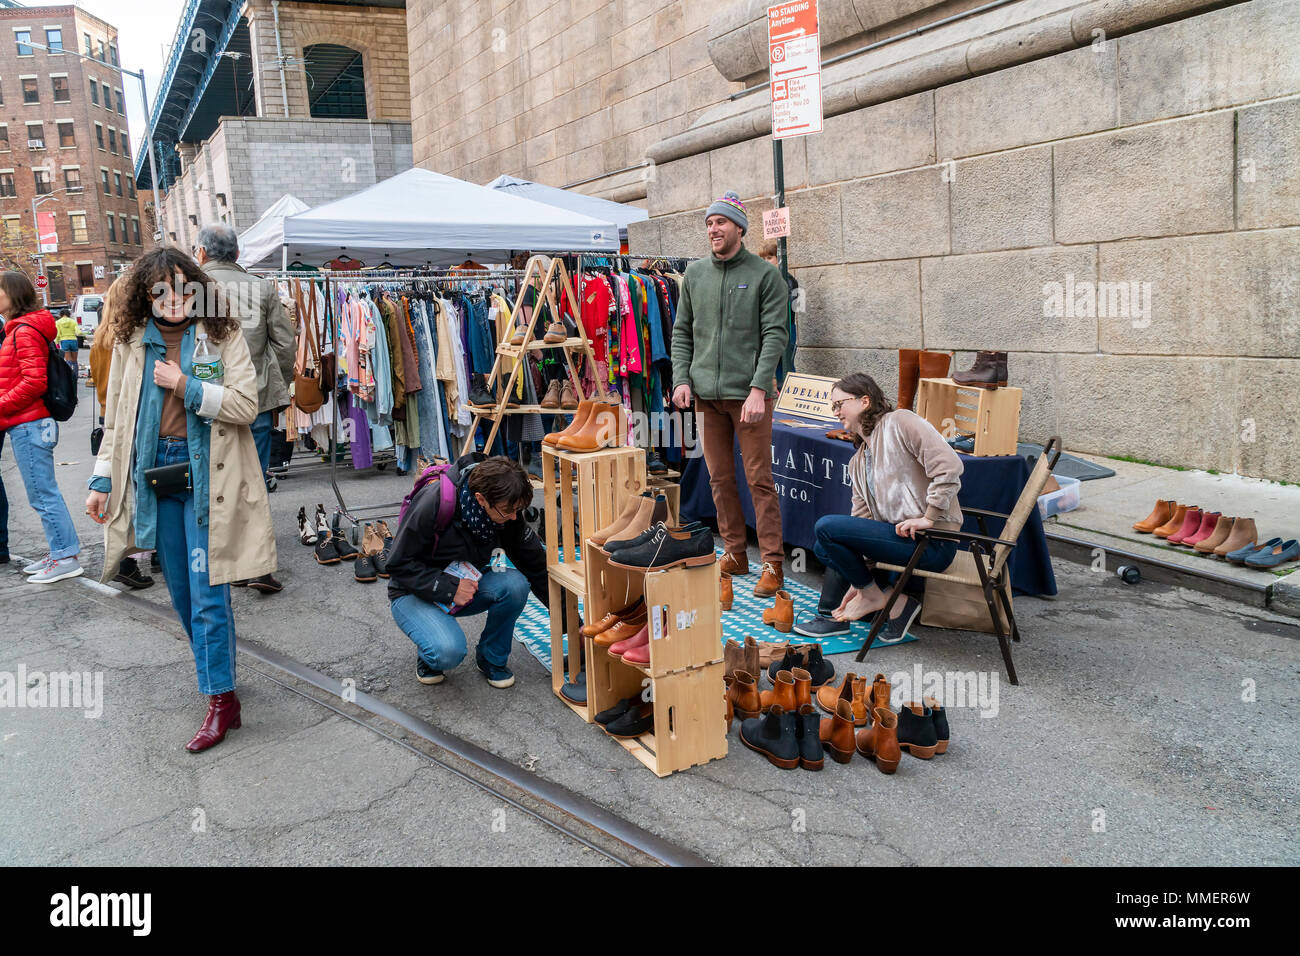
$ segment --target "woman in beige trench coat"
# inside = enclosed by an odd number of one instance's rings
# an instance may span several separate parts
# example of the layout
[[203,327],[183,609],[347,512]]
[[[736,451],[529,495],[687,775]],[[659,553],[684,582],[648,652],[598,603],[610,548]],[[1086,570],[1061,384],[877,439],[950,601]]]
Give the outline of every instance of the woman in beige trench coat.
[[[109,375],[102,442],[86,503],[87,513],[105,528],[105,578],[111,577],[123,555],[152,547],[157,551],[172,602],[194,652],[200,691],[210,697],[207,718],[186,749],[196,753],[220,742],[229,729],[240,727],[240,704],[235,692],[235,637],[229,581],[254,578],[276,570],[276,551],[265,485],[250,426],[257,413],[256,374],[237,319],[230,316],[213,283],[191,258],[173,247],[147,253],[134,263],[126,285]],[[194,356],[204,338],[220,361],[224,378]]]

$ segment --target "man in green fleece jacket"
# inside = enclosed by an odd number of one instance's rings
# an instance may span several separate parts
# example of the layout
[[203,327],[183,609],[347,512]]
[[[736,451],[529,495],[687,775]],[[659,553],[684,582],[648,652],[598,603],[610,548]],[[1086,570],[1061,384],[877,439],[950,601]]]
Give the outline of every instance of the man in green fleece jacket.
[[747,214],[736,192],[728,192],[707,208],[705,223],[713,255],[688,265],[672,337],[673,403],[684,410],[695,398],[699,432],[725,552],[720,569],[729,574],[748,574],[745,518],[739,502],[733,455],[733,439],[738,436],[745,473],[755,512],[758,537],[764,565],[753,595],[767,598],[783,587],[783,537],[779,503],[771,468],[771,431],[776,392],[775,372],[788,342],[786,285],[780,271],[743,247],[742,239],[748,227]]

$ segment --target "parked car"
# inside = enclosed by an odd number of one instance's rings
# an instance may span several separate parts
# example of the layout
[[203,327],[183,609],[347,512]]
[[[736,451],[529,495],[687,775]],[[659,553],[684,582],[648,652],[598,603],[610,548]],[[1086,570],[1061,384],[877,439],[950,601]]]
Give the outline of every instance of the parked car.
[[70,314],[77,323],[79,331],[79,343],[81,348],[85,348],[88,342],[92,339],[100,320],[103,298],[102,294],[77,295],[73,301]]

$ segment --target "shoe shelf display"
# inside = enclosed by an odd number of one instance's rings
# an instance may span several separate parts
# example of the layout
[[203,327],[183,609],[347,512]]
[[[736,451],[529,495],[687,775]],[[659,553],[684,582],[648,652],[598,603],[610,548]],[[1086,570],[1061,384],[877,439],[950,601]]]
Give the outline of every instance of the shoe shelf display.
[[[473,451],[480,421],[490,420],[492,425],[484,447],[491,447],[506,415],[565,412],[570,410],[530,405],[510,404],[514,388],[523,367],[522,358],[526,352],[544,349],[560,349],[576,399],[587,404],[573,360],[573,353],[586,358],[589,368],[595,368],[595,360],[589,339],[581,322],[580,311],[572,283],[562,260],[553,258],[543,275],[542,260],[532,260],[520,280],[518,293],[508,321],[503,322],[495,361],[483,387],[483,397],[492,397],[494,405],[467,404],[473,419],[461,454]],[[577,335],[560,335],[539,327],[542,308],[533,309],[530,319],[525,322],[523,305],[526,291],[534,278],[540,278],[541,296],[553,317],[563,314],[556,304],[556,287],[568,302],[569,314],[576,316]],[[497,382],[503,383],[498,392]]]
[[947,438],[955,433],[974,437],[974,456],[1018,455],[1018,435],[1022,390],[1014,387],[990,387],[980,384],[962,384],[950,378],[921,378],[919,382],[917,413]]
[[[583,542],[600,528],[612,523],[645,488],[645,451],[639,448],[615,447],[589,452],[573,452],[544,445],[542,453],[546,551],[549,582],[551,641],[553,668],[552,682],[554,694],[590,723],[592,710],[565,697],[560,690],[582,677],[582,655],[571,654],[566,667],[563,647],[566,636],[564,621],[579,621],[578,601],[584,601],[584,612],[590,617],[584,562],[580,559]],[[574,625],[574,633],[567,635],[570,651],[584,644]]]

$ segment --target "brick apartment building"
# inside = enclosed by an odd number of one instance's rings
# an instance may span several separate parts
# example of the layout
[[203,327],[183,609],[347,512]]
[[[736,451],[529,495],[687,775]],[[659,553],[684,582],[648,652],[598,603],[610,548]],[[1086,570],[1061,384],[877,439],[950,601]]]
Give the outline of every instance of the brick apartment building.
[[[0,9],[0,222],[0,260],[5,268],[18,268],[35,276],[36,229],[31,202],[37,199],[37,218],[43,223],[47,248],[43,266],[50,281],[49,302],[58,305],[82,293],[106,291],[117,270],[141,254],[146,234],[134,183],[123,79],[118,68],[117,29],[72,5]],[[94,63],[61,51],[76,51],[94,58]]]

